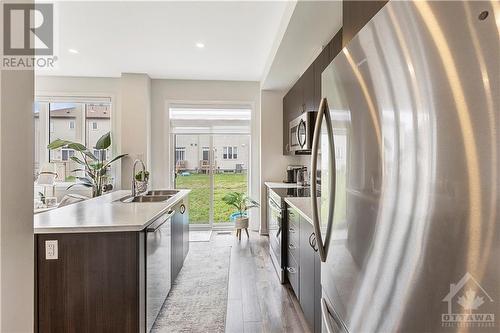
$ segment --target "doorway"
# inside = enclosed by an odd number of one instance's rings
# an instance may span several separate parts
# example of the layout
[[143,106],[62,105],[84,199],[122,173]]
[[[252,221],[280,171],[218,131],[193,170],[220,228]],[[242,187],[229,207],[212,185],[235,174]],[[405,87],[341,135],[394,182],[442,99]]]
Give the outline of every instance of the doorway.
[[248,194],[249,156],[250,135],[246,134],[175,134],[174,139],[174,152],[175,188],[182,189],[190,189],[189,199],[190,211],[190,227],[204,229],[221,228],[233,225],[231,214],[235,212],[235,208],[227,205],[222,199],[229,192],[242,192]]

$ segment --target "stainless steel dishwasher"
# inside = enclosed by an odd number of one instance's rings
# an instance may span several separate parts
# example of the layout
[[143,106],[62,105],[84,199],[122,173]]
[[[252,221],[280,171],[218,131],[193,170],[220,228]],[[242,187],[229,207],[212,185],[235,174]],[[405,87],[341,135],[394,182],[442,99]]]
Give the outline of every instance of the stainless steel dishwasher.
[[169,292],[171,287],[171,238],[172,234],[171,227],[171,219],[175,212],[171,210],[167,213],[156,220],[146,230],[146,322],[147,332],[150,331]]

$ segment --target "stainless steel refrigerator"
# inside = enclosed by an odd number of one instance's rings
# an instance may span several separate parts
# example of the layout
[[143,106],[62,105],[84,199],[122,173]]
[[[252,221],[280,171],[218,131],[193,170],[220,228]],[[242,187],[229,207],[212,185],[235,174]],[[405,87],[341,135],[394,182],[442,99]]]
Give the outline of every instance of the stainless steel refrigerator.
[[500,2],[460,1],[390,1],[337,56],[322,75],[322,100],[316,124],[311,167],[321,169],[321,203],[317,205],[313,195],[311,201],[320,256],[324,262],[321,267],[323,332],[499,332],[500,323]]

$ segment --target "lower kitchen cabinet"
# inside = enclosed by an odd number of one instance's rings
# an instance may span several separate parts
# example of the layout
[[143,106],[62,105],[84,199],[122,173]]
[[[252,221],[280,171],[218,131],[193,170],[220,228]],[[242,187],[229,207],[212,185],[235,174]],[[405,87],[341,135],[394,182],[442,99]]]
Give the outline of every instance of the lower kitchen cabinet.
[[[174,205],[175,214],[171,218],[171,227],[164,233],[156,232],[160,227],[166,225],[162,220],[170,216],[170,212],[161,216],[149,226],[158,226],[154,231],[146,230],[134,232],[56,233],[35,235],[35,333],[85,332],[134,333],[146,331],[146,305],[152,295],[147,294],[148,277],[146,272],[157,271],[158,267],[154,262],[171,262],[172,283],[180,270],[189,249],[189,224],[187,198]],[[160,237],[164,235],[170,236],[170,248],[165,250],[166,260],[157,260],[148,254],[150,238]],[[57,255],[48,247],[57,242]]]
[[294,292],[298,299],[308,325],[312,332],[321,332],[321,263],[319,256],[310,244],[313,240],[315,236],[313,226],[295,209],[288,207],[287,212],[288,248],[287,246],[287,278]]
[[313,235],[313,226],[308,222],[302,219],[301,218],[300,229],[300,247],[299,254],[300,252],[299,296],[299,300],[307,322],[314,333],[314,313],[315,309],[314,305],[315,297],[315,276],[314,267],[315,257],[318,256],[308,242]]
[[[139,291],[145,292],[143,283],[145,279],[144,263],[145,257],[144,232],[111,232],[102,233],[39,234],[35,236],[36,264],[35,270],[36,278],[35,298],[36,302],[35,316],[36,324],[35,331],[44,333],[71,332],[145,332],[145,313],[141,306],[144,300]],[[58,259],[46,259],[46,241],[58,241]]]

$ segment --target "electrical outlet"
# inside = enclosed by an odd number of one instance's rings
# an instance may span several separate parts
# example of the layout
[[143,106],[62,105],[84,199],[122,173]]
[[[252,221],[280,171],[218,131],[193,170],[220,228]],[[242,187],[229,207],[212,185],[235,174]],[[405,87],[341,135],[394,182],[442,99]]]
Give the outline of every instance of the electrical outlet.
[[58,259],[58,241],[56,240],[48,240],[44,242],[46,243],[45,244],[46,260],[53,260]]

